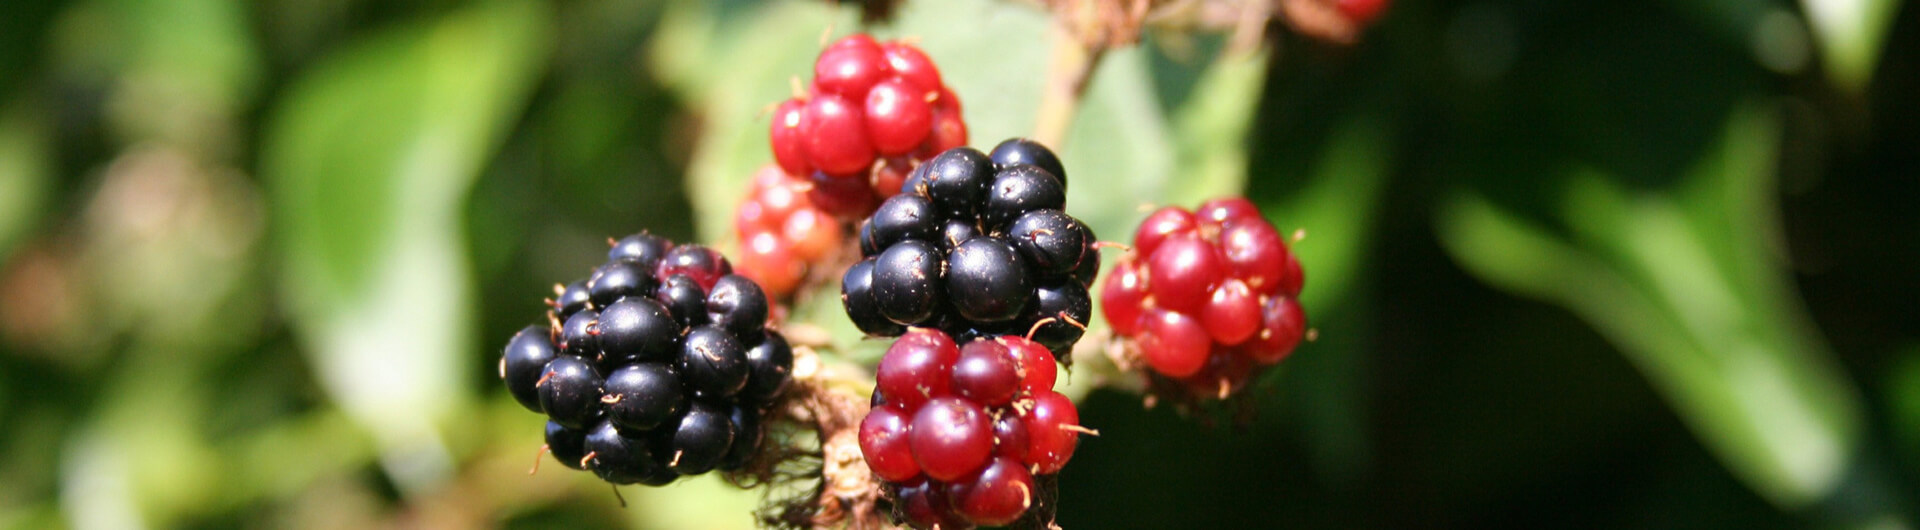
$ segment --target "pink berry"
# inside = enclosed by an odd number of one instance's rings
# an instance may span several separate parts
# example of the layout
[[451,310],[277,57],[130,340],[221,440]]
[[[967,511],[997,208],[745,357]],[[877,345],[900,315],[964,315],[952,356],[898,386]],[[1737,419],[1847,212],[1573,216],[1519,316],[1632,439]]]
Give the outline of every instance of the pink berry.
[[859,441],[862,454],[869,468],[884,479],[897,482],[904,481],[919,476],[921,470],[913,457],[909,440],[910,435],[909,424],[911,418],[895,405],[873,408],[863,420],[859,429]]
[[1196,219],[1192,213],[1176,206],[1168,206],[1155,211],[1145,219],[1135,233],[1133,251],[1142,256],[1151,256],[1167,238],[1174,235],[1191,233],[1197,226]]
[[1258,208],[1250,201],[1242,197],[1228,197],[1208,200],[1195,209],[1195,214],[1198,222],[1202,225],[1210,225],[1216,228],[1238,221],[1258,219],[1264,221]]
[[936,480],[950,481],[974,472],[986,464],[993,451],[992,427],[988,417],[979,407],[959,398],[941,397],[928,401],[915,413],[910,426],[909,440],[915,460],[926,475]]
[[822,51],[815,64],[814,84],[825,92],[851,98],[858,97],[866,93],[870,87],[887,75],[887,61],[879,46],[868,36],[860,34],[842,39]]
[[879,199],[883,200],[898,194],[902,186],[916,164],[909,157],[886,157],[880,166],[875,170],[870,178],[872,192]]
[[897,42],[889,42],[881,46],[891,72],[921,88],[933,90],[943,87],[940,74],[930,58],[915,46]]
[[1027,432],[1026,424],[1019,415],[1015,414],[1010,410],[1004,410],[993,422],[995,446],[995,455],[1024,461],[1028,453],[1030,442]]
[[841,234],[839,225],[827,214],[817,209],[808,208],[795,211],[787,217],[781,227],[781,235],[791,245],[794,255],[800,260],[807,262],[818,262],[839,246]]
[[919,158],[929,159],[945,151],[966,145],[968,135],[967,128],[958,109],[943,109],[936,106],[933,116],[933,128],[914,155]]
[[1023,390],[1035,394],[1051,390],[1057,380],[1058,370],[1057,361],[1046,346],[1020,336],[1005,336],[995,339],[1007,347],[1010,355],[1014,358],[1024,372],[1021,384]]
[[809,189],[807,195],[807,200],[823,211],[840,218],[857,219],[870,213],[876,205],[877,201],[864,179],[838,177],[815,171],[809,178]]
[[1137,260],[1123,257],[1114,267],[1107,277],[1101,291],[1102,312],[1115,334],[1124,337],[1135,336],[1139,330],[1135,324],[1145,308],[1144,303],[1147,293],[1147,279],[1140,269]]
[[1042,475],[1057,473],[1070,459],[1077,445],[1080,427],[1077,411],[1072,402],[1059,393],[1050,391],[1035,395],[1033,408],[1025,417],[1029,442],[1028,461],[1035,469],[1034,473]]
[[772,232],[761,231],[749,234],[742,244],[742,251],[739,255],[739,273],[756,282],[768,295],[777,297],[792,293],[804,278],[805,269],[786,240]]
[[1230,278],[1215,289],[1200,316],[1205,329],[1215,342],[1226,345],[1236,345],[1248,339],[1260,328],[1262,320],[1261,309],[1258,298],[1247,285],[1239,280]]
[[1157,372],[1176,378],[1189,376],[1198,371],[1205,363],[1211,348],[1211,339],[1202,325],[1195,319],[1182,313],[1161,308],[1148,309],[1140,318],[1140,328],[1136,341],[1147,364]]
[[1034,503],[1034,491],[1033,476],[1017,461],[1007,458],[996,458],[987,464],[976,476],[972,477],[962,496],[951,500],[962,514],[976,524],[995,526],[1002,526],[1014,522]]
[[917,479],[900,486],[897,495],[897,499],[909,524],[916,528],[935,528],[957,530],[964,530],[973,526],[956,511],[948,498],[947,489],[944,484],[923,479]]
[[1272,295],[1280,292],[1284,283],[1286,262],[1290,254],[1281,237],[1263,218],[1234,222],[1219,233],[1218,239],[1221,256],[1225,261],[1229,275],[1241,279],[1257,294]]
[[890,345],[876,369],[877,389],[891,400],[909,410],[917,409],[929,399],[948,395],[950,391],[949,374],[959,356],[959,349],[945,333],[926,328],[914,328]]
[[1224,276],[1225,267],[1216,248],[1199,237],[1190,234],[1174,236],[1161,243],[1148,259],[1151,277],[1149,291],[1161,307],[1197,314],[1208,298],[1208,294]]
[[955,394],[982,405],[991,407],[1007,405],[1021,388],[1022,378],[1011,354],[1004,344],[991,340],[980,339],[970,342],[961,348],[959,355],[952,368],[951,387]]
[[833,94],[817,94],[807,104],[800,128],[809,162],[821,172],[836,176],[864,175],[873,163],[875,152],[868,137],[860,105],[844,97]]
[[807,157],[805,137],[802,132],[805,128],[806,104],[798,99],[789,99],[777,106],[773,114],[770,129],[770,142],[776,162],[785,172],[795,175],[804,175],[813,171]]
[[911,153],[928,137],[933,119],[933,110],[928,101],[930,96],[938,93],[917,87],[901,78],[890,78],[873,85],[865,98],[865,124],[873,146],[884,157]]
[[1246,345],[1247,354],[1255,360],[1263,364],[1271,364],[1276,363],[1290,355],[1295,347],[1304,336],[1306,329],[1306,317],[1304,311],[1295,299],[1284,297],[1275,297],[1268,300],[1262,312],[1262,327]]

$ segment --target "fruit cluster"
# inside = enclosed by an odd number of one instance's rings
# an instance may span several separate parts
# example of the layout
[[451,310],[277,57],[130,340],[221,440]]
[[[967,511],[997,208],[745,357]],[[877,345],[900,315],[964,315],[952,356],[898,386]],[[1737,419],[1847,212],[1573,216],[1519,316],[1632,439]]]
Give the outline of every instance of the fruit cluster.
[[1306,332],[1305,314],[1297,300],[1304,279],[1300,265],[1274,227],[1244,197],[1205,201],[1195,212],[1172,206],[1155,211],[1142,223],[1134,237],[1133,248],[1111,271],[1101,291],[1103,313],[1117,336],[1131,338],[1145,364],[1160,375],[1175,380],[1200,397],[1224,397],[1244,384],[1258,366],[1275,364],[1289,355]]
[[558,298],[550,301],[549,326],[528,326],[509,341],[499,367],[511,395],[527,409],[547,414],[546,444],[556,459],[570,468],[590,470],[609,483],[663,485],[683,476],[739,468],[755,456],[763,436],[762,415],[790,386],[793,354],[781,334],[766,328],[770,304],[762,290],[750,280],[731,273],[730,262],[713,250],[697,245],[675,246],[668,240],[642,233],[615,242],[607,262],[595,268],[587,279],[556,288]]
[[755,174],[747,198],[738,209],[734,220],[736,235],[740,242],[739,273],[755,281],[772,297],[783,298],[792,293],[806,277],[810,264],[821,263],[841,246],[842,226],[831,215],[814,205],[808,197],[809,184],[789,175],[775,165],[766,165]]
[[1018,336],[981,337],[959,346],[948,334],[930,328],[915,328],[894,342],[879,363],[872,410],[860,425],[858,440],[867,465],[889,485],[899,516],[914,527],[952,529],[983,525],[1004,525],[1020,519],[1039,501],[1035,477],[1056,474],[1072,456],[1081,431],[1076,408],[1065,396],[1051,390],[1058,374],[1053,357],[1043,346]]
[[1100,265],[1092,231],[1063,211],[1067,181],[1063,167],[1053,153],[1037,143],[1021,138],[1000,143],[990,155],[964,147],[947,150],[914,170],[898,195],[888,199],[860,228],[860,245],[865,259],[849,268],[842,278],[842,299],[848,315],[865,334],[881,336],[898,336],[908,325],[941,329],[962,340],[989,335],[1026,334],[1062,357],[1081,336],[1092,311],[1088,290]]
[[898,41],[881,43],[864,34],[854,34],[827,45],[814,63],[814,79],[806,92],[777,105],[769,131],[771,147],[778,165],[790,175],[804,176],[813,184],[809,192],[814,204],[831,213],[853,220],[867,214],[877,201],[893,194],[915,164],[943,151],[966,144],[967,134],[958,98],[942,83],[940,73],[928,56],[912,45]]

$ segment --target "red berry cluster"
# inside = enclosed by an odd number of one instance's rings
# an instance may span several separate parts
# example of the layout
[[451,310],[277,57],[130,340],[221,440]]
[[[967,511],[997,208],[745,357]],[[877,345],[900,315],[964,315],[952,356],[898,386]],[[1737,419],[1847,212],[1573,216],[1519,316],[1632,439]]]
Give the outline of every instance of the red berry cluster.
[[781,103],[774,112],[770,133],[773,154],[780,167],[790,174],[807,176],[813,185],[809,192],[818,207],[846,218],[860,218],[871,212],[879,200],[897,193],[908,172],[921,161],[953,147],[964,146],[968,137],[958,98],[944,84],[932,60],[915,46],[898,41],[880,43],[865,34],[855,34],[834,42],[821,52],[814,66],[814,81],[806,93]]
[[878,367],[874,406],[859,428],[859,442],[867,464],[893,491],[898,513],[913,527],[950,529],[1013,523],[1040,501],[1035,478],[1057,473],[1071,457],[1081,431],[1075,406],[1064,396],[1051,390],[1058,373],[1054,358],[1044,346],[1016,335],[977,339],[959,347],[947,334],[928,328],[914,328],[889,347]]
[[1151,214],[1136,231],[1132,250],[1116,264],[1101,291],[1104,315],[1117,335],[1132,339],[1146,365],[1162,376],[1181,382],[1201,397],[1224,396],[1242,385],[1259,365],[1271,365],[1287,357],[1306,332],[1305,314],[1297,300],[1304,279],[1300,265],[1274,227],[1244,197],[1209,200],[1193,212],[1170,205]]
[[757,282],[771,297],[782,298],[792,293],[808,273],[808,264],[821,262],[840,247],[843,229],[826,211],[815,206],[808,196],[809,185],[774,165],[766,165],[755,174],[747,198],[736,211],[735,229],[741,245],[738,263],[741,274]]

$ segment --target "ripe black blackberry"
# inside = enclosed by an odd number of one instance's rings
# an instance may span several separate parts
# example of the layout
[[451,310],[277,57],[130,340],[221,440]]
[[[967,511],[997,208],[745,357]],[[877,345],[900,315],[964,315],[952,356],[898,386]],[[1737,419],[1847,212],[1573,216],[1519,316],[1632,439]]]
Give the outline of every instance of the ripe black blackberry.
[[770,303],[758,283],[732,273],[727,259],[702,245],[674,245],[671,241],[644,233],[610,241],[609,261],[593,269],[586,279],[555,288],[556,299],[549,300],[548,327],[528,326],[510,339],[500,360],[500,373],[514,399],[528,409],[547,414],[545,436],[548,451],[569,468],[586,470],[613,484],[665,485],[684,475],[741,469],[756,454],[764,434],[762,417],[790,386],[794,353],[779,332],[766,328]]
[[938,328],[957,337],[1028,333],[1062,359],[1079,337],[1092,312],[1087,290],[1100,266],[1092,232],[1081,222],[1064,212],[1066,172],[1053,152],[1030,140],[1010,139],[988,154],[966,147],[947,150],[915,169],[902,186],[901,193],[886,200],[860,229],[863,261],[849,268],[843,279],[842,299],[849,316],[865,334],[897,337],[909,326]]

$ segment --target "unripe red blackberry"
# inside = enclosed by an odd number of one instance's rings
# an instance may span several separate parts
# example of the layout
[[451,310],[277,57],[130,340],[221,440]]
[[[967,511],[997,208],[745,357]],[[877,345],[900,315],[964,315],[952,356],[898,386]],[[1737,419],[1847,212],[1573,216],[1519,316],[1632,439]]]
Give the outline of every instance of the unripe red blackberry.
[[684,475],[699,474],[715,468],[733,470],[753,459],[761,444],[764,415],[791,387],[793,352],[780,333],[766,328],[770,303],[758,284],[732,273],[728,259],[700,245],[677,245],[656,236],[640,234],[610,241],[609,262],[595,268],[590,278],[562,288],[548,306],[557,328],[529,327],[514,335],[500,358],[501,375],[516,402],[548,416],[547,450],[568,467],[587,470],[613,484],[665,485]]
[[1209,200],[1192,211],[1170,206],[1151,213],[1136,231],[1132,249],[1117,263],[1101,289],[1103,313],[1117,336],[1130,340],[1132,359],[1148,368],[1154,389],[1184,391],[1183,399],[1223,399],[1262,369],[1285,358],[1306,335],[1306,320],[1297,298],[1302,278],[1298,263],[1277,230],[1244,197]]
[[768,134],[774,158],[785,173],[808,177],[814,185],[810,194],[815,204],[829,212],[850,219],[865,216],[880,200],[898,193],[898,180],[927,157],[966,143],[966,129],[957,98],[942,82],[937,68],[925,54],[910,44],[896,41],[881,43],[861,33],[830,43],[818,56],[807,92],[779,104],[774,111]]
[[859,444],[869,466],[887,485],[902,523],[921,528],[1008,524],[1022,517],[1044,499],[1035,475],[1057,474],[1070,458],[1082,431],[1073,403],[1051,389],[1057,368],[1053,356],[1041,345],[1017,336],[987,336],[957,346],[947,333],[927,328],[914,328],[895,341],[879,362],[873,408],[859,427]]

